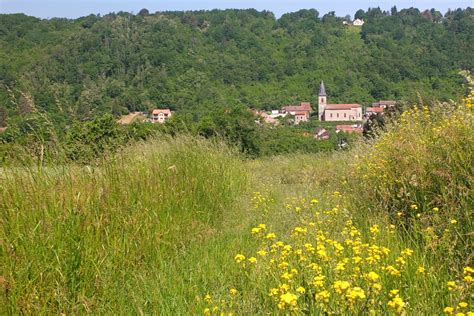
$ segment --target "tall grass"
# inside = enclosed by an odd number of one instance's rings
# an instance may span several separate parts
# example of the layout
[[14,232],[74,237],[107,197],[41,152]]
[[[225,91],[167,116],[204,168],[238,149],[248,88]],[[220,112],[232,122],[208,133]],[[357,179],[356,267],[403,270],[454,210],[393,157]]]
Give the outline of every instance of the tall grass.
[[[94,166],[63,165],[33,168],[5,168],[0,175],[1,249],[0,264],[1,314],[69,314],[139,314],[152,313],[173,315],[230,312],[241,314],[315,314],[328,313],[351,314],[440,314],[446,306],[448,312],[468,313],[474,303],[473,298],[472,242],[473,123],[472,107],[421,107],[406,112],[398,123],[376,140],[353,151],[306,155],[291,155],[243,161],[236,152],[221,143],[186,137],[168,138],[134,145]],[[313,280],[322,276],[325,280],[322,285]],[[342,290],[337,287],[345,282],[348,287]],[[267,233],[276,233],[275,237],[267,238]]]
[[437,104],[432,106],[417,107],[404,112],[398,123],[390,127],[388,131],[373,143],[363,146],[354,165],[355,170],[352,174],[350,190],[353,194],[354,202],[359,208],[368,210],[366,216],[388,215],[390,221],[398,225],[425,247],[427,252],[436,254],[453,264],[469,264],[474,260],[473,241],[474,190],[473,186],[474,174],[474,114],[471,107],[464,105]]
[[193,248],[214,236],[224,219],[235,207],[237,200],[246,186],[247,175],[239,156],[222,144],[182,137],[173,139],[157,140],[137,145],[116,156],[107,158],[97,168],[70,165],[52,166],[41,169],[17,168],[3,169],[0,185],[1,239],[0,273],[2,290],[0,314],[33,313],[103,313],[116,312],[123,313],[168,310],[176,310],[176,306],[195,295],[195,277],[200,278],[198,271],[193,273],[179,261],[184,258],[202,262],[203,253],[195,253]]

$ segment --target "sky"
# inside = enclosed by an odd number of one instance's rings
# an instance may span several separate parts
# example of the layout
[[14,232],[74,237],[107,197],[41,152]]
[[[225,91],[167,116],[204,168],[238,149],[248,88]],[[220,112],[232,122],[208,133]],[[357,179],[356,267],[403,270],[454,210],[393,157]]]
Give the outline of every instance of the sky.
[[227,0],[130,0],[0,0],[0,13],[21,13],[42,18],[62,17],[75,18],[92,14],[99,14],[103,15],[112,12],[124,11],[136,13],[146,7],[150,12],[174,10],[188,10],[238,8],[254,8],[258,10],[270,10],[278,17],[285,13],[303,9],[314,8],[318,10],[321,16],[330,11],[335,11],[337,16],[353,15],[358,9],[365,9],[378,6],[384,10],[389,10],[394,4],[399,9],[413,7],[423,10],[428,8],[434,8],[444,13],[449,9],[474,7],[474,0],[365,0],[351,1],[345,0]]

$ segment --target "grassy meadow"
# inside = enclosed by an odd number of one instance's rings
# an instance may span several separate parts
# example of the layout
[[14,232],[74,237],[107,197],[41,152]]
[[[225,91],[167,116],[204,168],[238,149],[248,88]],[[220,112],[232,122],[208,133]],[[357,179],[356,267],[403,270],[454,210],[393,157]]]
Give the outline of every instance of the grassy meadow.
[[414,108],[403,115],[400,121],[377,139],[348,151],[309,155],[288,155],[248,160],[222,143],[183,136],[139,143],[103,160],[96,166],[65,165],[38,167],[7,167],[0,172],[0,314],[161,314],[165,315],[342,314],[473,315],[473,200],[474,122],[471,96],[464,104]]

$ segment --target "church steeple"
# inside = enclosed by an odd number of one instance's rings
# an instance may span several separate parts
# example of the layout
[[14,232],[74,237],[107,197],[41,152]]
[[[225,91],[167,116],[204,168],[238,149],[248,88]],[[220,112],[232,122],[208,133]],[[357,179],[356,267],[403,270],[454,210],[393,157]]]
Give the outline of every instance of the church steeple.
[[322,80],[320,86],[319,96],[326,96],[326,93],[324,83]]
[[321,81],[318,99],[318,116],[320,121],[322,121],[326,118],[324,118],[324,114],[327,103],[327,98],[324,83],[325,82]]

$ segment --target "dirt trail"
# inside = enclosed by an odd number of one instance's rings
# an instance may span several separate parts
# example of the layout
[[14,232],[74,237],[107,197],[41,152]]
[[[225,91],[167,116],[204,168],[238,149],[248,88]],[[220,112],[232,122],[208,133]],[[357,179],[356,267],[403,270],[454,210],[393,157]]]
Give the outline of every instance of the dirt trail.
[[139,112],[132,112],[128,114],[121,117],[118,121],[119,124],[128,124],[132,123],[135,119],[139,117],[142,114]]

